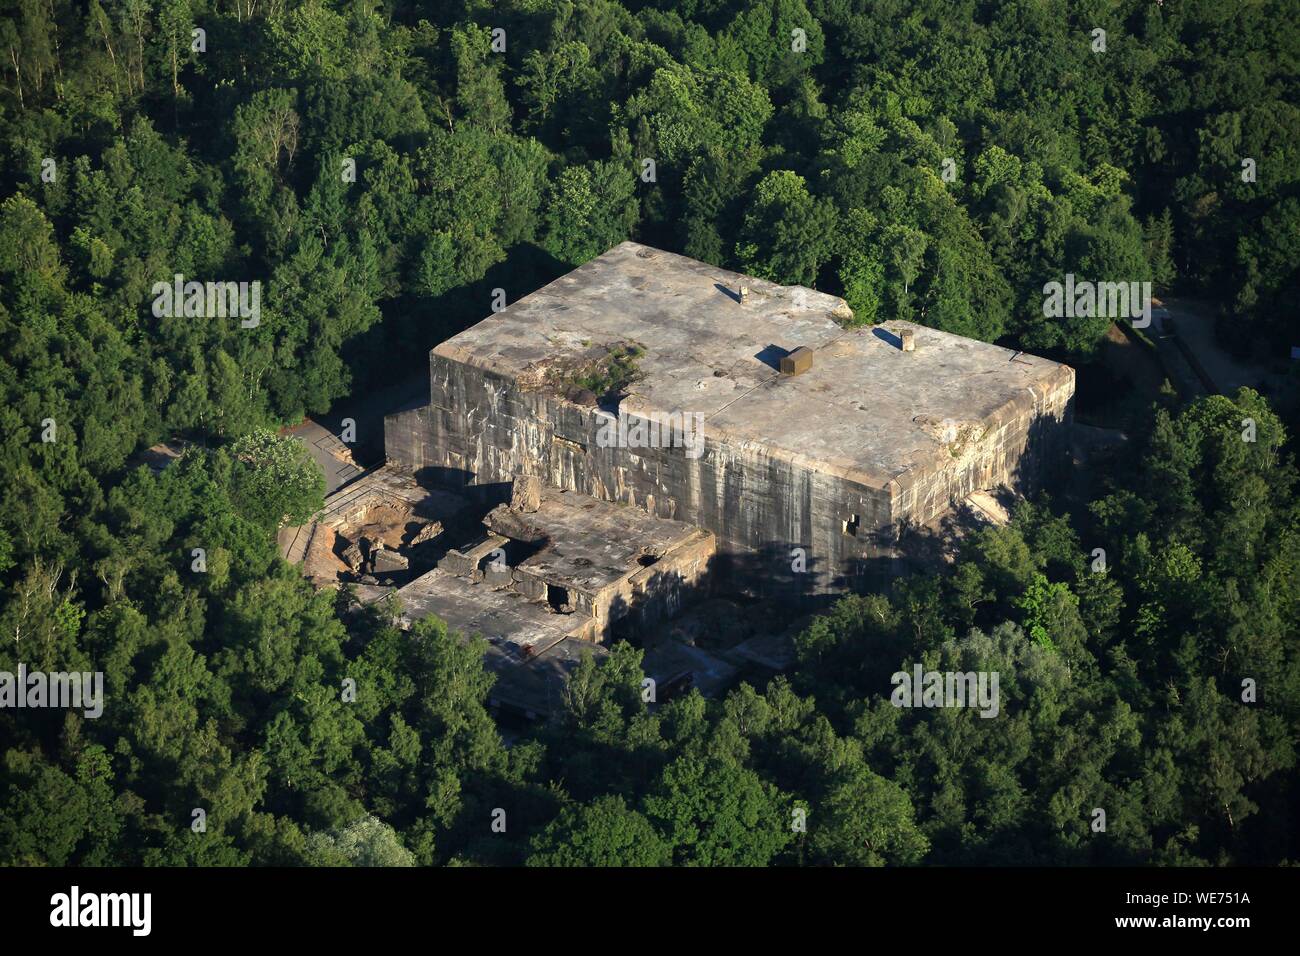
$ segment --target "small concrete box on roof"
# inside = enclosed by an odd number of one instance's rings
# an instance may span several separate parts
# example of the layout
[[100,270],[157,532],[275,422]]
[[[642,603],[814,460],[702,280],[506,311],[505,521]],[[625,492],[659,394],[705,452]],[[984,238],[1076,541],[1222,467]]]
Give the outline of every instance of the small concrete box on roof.
[[[793,548],[805,549],[808,590],[834,590],[873,572],[898,573],[895,545],[901,526],[929,524],[973,492],[1000,487],[1031,492],[1054,464],[1065,460],[1075,383],[1074,371],[1066,365],[906,322],[857,328],[843,299],[801,287],[785,287],[627,241],[434,348],[430,356],[430,405],[393,414],[386,421],[387,455],[408,470],[458,486],[507,485],[515,474],[536,475],[549,485],[697,525],[717,536],[718,552],[789,574]],[[802,347],[814,361],[799,374],[781,374],[781,358]],[[596,405],[590,404],[592,378],[615,385]],[[905,330],[914,350],[902,349]]]

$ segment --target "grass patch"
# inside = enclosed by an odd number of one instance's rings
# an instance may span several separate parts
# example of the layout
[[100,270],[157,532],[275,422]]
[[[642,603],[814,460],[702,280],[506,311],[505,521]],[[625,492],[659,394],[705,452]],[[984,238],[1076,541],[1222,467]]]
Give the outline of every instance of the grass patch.
[[573,377],[570,384],[575,387],[588,390],[598,397],[604,397],[622,394],[642,376],[637,364],[645,352],[645,348],[635,344],[613,346],[606,355],[586,371]]

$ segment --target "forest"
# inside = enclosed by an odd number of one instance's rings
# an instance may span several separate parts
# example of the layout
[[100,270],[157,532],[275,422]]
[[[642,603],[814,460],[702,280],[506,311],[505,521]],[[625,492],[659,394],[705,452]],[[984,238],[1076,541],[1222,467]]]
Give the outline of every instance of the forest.
[[[417,865],[1269,865],[1300,862],[1300,510],[1295,393],[1155,397],[1087,503],[1039,497],[970,539],[948,572],[900,579],[889,593],[848,594],[801,633],[790,673],[707,700],[695,692],[651,709],[641,698],[641,651],[625,643],[574,673],[561,715],[536,727],[504,728],[492,718],[480,646],[429,618],[405,633],[391,605],[356,609],[346,591],[318,593],[276,554],[276,528],[321,508],[324,480],[281,429],[420,366],[431,346],[489,314],[495,288],[513,300],[629,238],[767,279],[843,295],[862,324],[900,318],[1090,367],[1111,319],[1044,316],[1042,283],[1066,273],[1131,278],[1215,304],[1223,339],[1271,356],[1300,343],[1300,18],[1285,0],[295,0],[0,0],[0,670],[103,671],[105,712],[0,709],[0,865]],[[1001,673],[1002,713],[891,707],[889,674],[909,665]],[[261,323],[156,314],[151,289],[176,275],[261,283]],[[194,446],[158,475],[139,463],[142,449],[180,435]]]

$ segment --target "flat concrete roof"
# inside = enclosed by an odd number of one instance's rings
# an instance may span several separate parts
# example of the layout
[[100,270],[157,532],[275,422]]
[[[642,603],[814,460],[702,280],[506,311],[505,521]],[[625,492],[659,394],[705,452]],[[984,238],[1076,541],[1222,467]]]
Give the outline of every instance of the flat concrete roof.
[[552,646],[524,664],[512,666],[513,661],[496,653],[495,647],[485,656],[485,664],[497,673],[497,681],[489,692],[489,700],[506,704],[539,715],[556,712],[561,708],[567,679],[576,669],[584,656],[591,655],[599,663],[609,655],[606,647],[585,641],[570,638]]
[[397,591],[408,622],[433,614],[463,636],[482,636],[488,643],[483,663],[498,677],[489,694],[490,699],[539,715],[558,708],[566,676],[577,666],[584,652],[603,658],[607,653],[605,648],[569,635],[583,622],[579,616],[549,613],[544,607],[509,589],[495,590],[485,582],[475,582],[434,569]]
[[[549,545],[517,564],[517,570],[563,586],[569,586],[591,593],[597,592],[641,570],[638,560],[641,555],[650,554],[661,557],[684,543],[710,534],[684,522],[652,516],[638,508],[605,502],[582,494],[544,486],[541,493],[539,510],[534,513],[517,515],[518,519],[535,526],[548,535]],[[509,536],[509,528],[493,525],[490,513],[486,523],[498,533]]]
[[[841,475],[869,487],[881,487],[915,469],[942,465],[952,457],[942,437],[944,423],[994,425],[1002,417],[1031,404],[1075,374],[1067,365],[928,328],[902,323],[847,329],[840,324],[852,314],[842,299],[802,287],[786,287],[631,242],[625,242],[436,347],[439,355],[530,383],[541,369],[591,354],[593,347],[633,343],[645,348],[636,364],[641,376],[622,403],[623,411],[648,418],[701,413],[707,438],[759,444],[812,470]],[[801,346],[814,350],[812,369],[795,377],[781,375],[779,357]],[[915,351],[901,352],[898,330],[914,329]],[[742,302],[738,291],[743,285],[751,291]]]
[[399,589],[397,595],[403,606],[403,616],[410,622],[432,614],[444,621],[449,627],[466,635],[479,634],[521,661],[558,642],[579,629],[584,622],[580,616],[550,613],[543,606],[510,589],[497,590],[485,582],[477,582],[434,569]]

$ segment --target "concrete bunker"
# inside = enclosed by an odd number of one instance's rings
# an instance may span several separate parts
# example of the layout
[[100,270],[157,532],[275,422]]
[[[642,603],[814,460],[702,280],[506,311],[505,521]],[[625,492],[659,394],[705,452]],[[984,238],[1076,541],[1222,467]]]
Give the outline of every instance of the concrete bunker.
[[[908,570],[906,555],[897,547],[897,528],[939,521],[975,489],[1007,487],[1024,494],[1042,486],[1064,455],[1075,385],[1072,368],[993,345],[901,321],[867,328],[846,323],[853,315],[842,299],[806,288],[784,287],[628,241],[434,348],[430,355],[430,404],[386,419],[387,453],[396,466],[457,476],[466,485],[507,483],[515,473],[535,474],[545,485],[693,525],[716,535],[719,550],[745,566],[756,555],[805,546],[812,560],[797,584],[810,597],[838,593],[848,585],[878,587]],[[658,422],[689,416],[700,423],[691,443],[601,442],[602,408],[571,397],[575,383],[597,396],[617,394],[620,416]],[[751,291],[736,308],[739,288]]]
[[[1064,455],[1075,387],[1072,368],[907,322],[855,327],[844,300],[809,289],[785,287],[628,242],[620,245],[431,350],[429,403],[385,418],[386,466],[367,480],[402,498],[417,475],[440,484],[420,491],[420,527],[405,527],[396,544],[380,533],[368,535],[410,562],[399,596],[406,623],[434,613],[454,629],[487,638],[486,661],[497,674],[492,706],[531,717],[562,705],[563,680],[585,655],[620,637],[641,643],[661,701],[691,687],[712,694],[752,665],[774,672],[790,666],[799,616],[845,588],[875,588],[915,567],[906,529],[927,529],[960,511],[974,493],[1027,492],[1041,486]],[[699,423],[684,442],[602,441],[601,427],[612,412],[631,421]],[[337,551],[357,545],[362,524],[322,526],[320,550],[342,565]],[[358,589],[373,601],[392,589],[372,585]],[[401,583],[397,570],[371,580]],[[793,548],[801,549],[801,568],[790,566]]]

